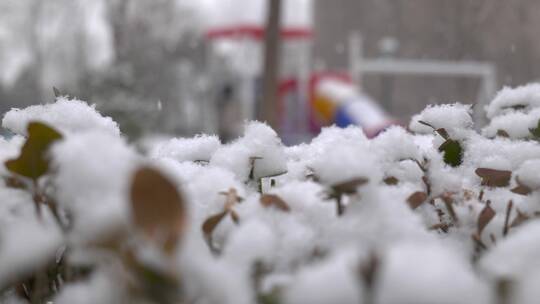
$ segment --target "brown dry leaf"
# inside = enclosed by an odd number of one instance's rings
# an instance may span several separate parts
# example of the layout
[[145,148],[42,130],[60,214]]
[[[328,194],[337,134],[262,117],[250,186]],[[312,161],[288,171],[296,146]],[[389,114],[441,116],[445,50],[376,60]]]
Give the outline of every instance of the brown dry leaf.
[[428,196],[425,192],[419,191],[417,191],[409,196],[407,200],[407,202],[409,205],[413,210],[417,208],[425,202]]
[[459,222],[459,218],[458,218],[453,206],[454,202],[453,195],[455,194],[450,192],[444,192],[440,197],[443,201],[448,212],[453,222],[456,226]]
[[439,224],[435,224],[429,227],[428,230],[439,230],[439,229],[445,233],[447,233],[450,227],[450,225],[446,223],[437,223]]
[[469,201],[473,199],[475,196],[475,192],[471,190],[465,189],[463,192],[463,197],[465,201]]
[[320,179],[318,175],[316,174],[314,169],[310,167],[307,167],[306,170],[306,174],[305,176],[306,180],[310,180],[314,182],[320,182]]
[[222,212],[212,216],[206,219],[202,226],[203,234],[204,232],[205,237],[209,238],[210,237],[217,226],[223,219],[227,214],[228,213],[226,210]]
[[314,182],[320,182],[320,178],[314,173],[309,173],[305,176],[306,178],[306,180],[310,180]]
[[516,104],[518,105],[513,105],[502,107],[502,109],[509,109],[518,110],[516,111],[522,110],[527,108],[527,105],[521,104]]
[[260,201],[263,206],[267,208],[268,207],[273,206],[285,212],[289,212],[290,208],[286,202],[282,200],[279,196],[271,194],[265,194],[261,196]]
[[479,168],[474,171],[482,180],[482,185],[492,187],[505,187],[509,185],[512,173],[511,171],[491,169],[487,168]]
[[424,159],[424,163],[423,164],[419,161],[416,159],[412,159],[417,165],[421,170],[421,171],[425,173],[426,171],[427,173],[427,159]]
[[513,202],[511,199],[508,203],[506,211],[504,224],[503,229],[503,236],[506,236],[508,232],[509,228],[509,220],[510,216],[513,206]]
[[10,176],[4,178],[5,185],[10,188],[19,189],[27,189],[27,185],[22,181],[16,177],[14,176]]
[[514,193],[522,195],[527,195],[531,193],[534,190],[529,187],[523,184],[519,179],[520,178],[516,176],[516,182],[518,186],[512,189],[511,191]]
[[517,214],[516,216],[512,222],[509,227],[512,228],[519,226],[530,219],[530,218],[527,214],[522,212],[517,208],[516,209]]
[[368,259],[359,265],[358,270],[360,277],[366,285],[370,288],[372,288],[376,280],[377,274],[380,268],[381,261],[379,257],[373,252],[369,255]]
[[492,233],[491,232],[489,236],[490,238],[491,242],[496,245],[497,241],[497,240],[494,234]]
[[531,193],[532,191],[532,189],[524,185],[518,185],[518,186],[512,189],[511,188],[511,192],[522,195],[527,195]]
[[481,235],[482,232],[489,222],[495,217],[496,213],[491,207],[489,203],[489,201],[480,213],[478,218],[478,222],[477,231],[478,235]]
[[482,189],[479,194],[478,199],[479,201],[483,201],[484,191],[483,189]]
[[400,182],[399,181],[396,177],[392,176],[388,177],[383,180],[385,184],[390,185],[396,185]]
[[447,131],[443,128],[438,128],[440,129],[435,130],[440,136],[446,140],[448,140],[450,137]]
[[507,138],[509,138],[510,137],[508,133],[504,130],[501,129],[497,130],[496,136]]
[[229,212],[232,219],[235,224],[239,224],[240,220],[240,219],[236,211],[232,210]]
[[450,137],[448,133],[445,128],[436,128],[431,124],[424,121],[419,120],[418,123],[425,125],[431,128],[443,138],[446,140],[448,140]]
[[141,167],[135,173],[130,194],[131,198],[133,219],[136,226],[140,228],[147,237],[154,240],[164,238],[163,250],[170,255],[176,247],[179,239],[183,234],[186,226],[187,217],[185,203],[182,197],[173,183],[161,173],[155,169],[148,167]]
[[423,125],[427,126],[435,130],[435,127],[429,123],[426,122],[421,120],[418,120],[418,124],[419,123]]
[[423,177],[422,175],[422,180],[424,184],[426,189],[426,192],[429,196],[431,193],[431,184],[427,176],[425,174]]
[[516,283],[513,279],[502,277],[497,279],[494,283],[495,287],[495,296],[498,300],[497,299],[497,303],[505,304],[513,303],[515,297],[516,287]]
[[255,162],[258,160],[262,159],[262,157],[254,156],[253,156],[249,158],[250,171],[249,172],[249,179],[252,180],[254,179],[255,166]]
[[477,247],[477,248],[485,250],[487,249],[487,247],[483,242],[478,234],[472,234],[472,239],[475,243]]
[[348,181],[337,184],[332,186],[332,190],[333,189],[335,193],[344,194],[354,194],[357,192],[357,188],[369,182],[368,178],[360,177],[359,178],[355,178]]
[[238,195],[237,189],[231,188],[226,192],[222,192],[220,193],[226,196],[226,198],[224,208],[225,210],[230,211],[232,210],[232,206],[233,207],[242,200]]

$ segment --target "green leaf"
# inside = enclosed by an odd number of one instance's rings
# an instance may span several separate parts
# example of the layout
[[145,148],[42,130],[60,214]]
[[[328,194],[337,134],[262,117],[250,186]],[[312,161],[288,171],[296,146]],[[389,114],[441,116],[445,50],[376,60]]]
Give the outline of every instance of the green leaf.
[[257,295],[257,303],[262,304],[277,304],[281,303],[280,301],[280,297],[279,293],[275,292],[270,292],[272,293],[262,293]]
[[50,146],[55,142],[63,138],[63,136],[57,131],[51,127],[41,122],[30,122],[27,129],[28,137],[21,150],[21,152],[18,158],[9,160],[5,162],[5,165],[8,170],[13,173],[36,180],[47,172],[49,167],[49,160],[47,156],[47,152]]
[[463,154],[463,150],[460,143],[457,141],[452,139],[448,139],[439,147],[439,151],[444,153],[443,158],[445,163],[453,167],[458,167],[462,162]]
[[386,185],[396,185],[400,182],[399,181],[396,177],[392,176],[388,176],[390,177],[386,177],[383,181]]
[[537,126],[538,127],[529,129],[530,132],[534,138],[539,139],[540,139],[540,120],[537,122]]

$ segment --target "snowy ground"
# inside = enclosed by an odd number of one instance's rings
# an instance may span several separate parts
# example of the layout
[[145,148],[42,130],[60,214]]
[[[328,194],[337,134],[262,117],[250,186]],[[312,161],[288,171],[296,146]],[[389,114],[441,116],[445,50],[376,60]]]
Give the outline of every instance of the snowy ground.
[[503,89],[486,109],[491,122],[479,133],[473,130],[470,106],[454,104],[429,107],[411,119],[409,130],[394,126],[371,141],[359,128],[327,128],[310,143],[286,148],[273,130],[261,122],[246,123],[244,135],[230,144],[222,144],[215,135],[202,135],[191,138],[174,138],[144,149],[125,141],[117,124],[82,101],[59,98],[55,103],[6,112],[1,125],[17,135],[8,140],[0,139],[0,239],[0,303],[21,303],[51,299],[56,303],[427,303],[538,303],[540,278],[540,222],[535,219],[540,213],[540,124],[540,85],[534,84],[522,87]]

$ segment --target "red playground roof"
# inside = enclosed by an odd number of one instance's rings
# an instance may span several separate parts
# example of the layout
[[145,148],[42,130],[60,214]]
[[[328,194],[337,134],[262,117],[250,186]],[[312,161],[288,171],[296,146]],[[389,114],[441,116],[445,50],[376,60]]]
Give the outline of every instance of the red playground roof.
[[[257,40],[264,40],[265,29],[263,27],[255,25],[238,25],[236,26],[230,26],[211,29],[205,33],[206,38],[210,40],[222,38],[232,38],[234,39],[248,37]],[[290,27],[282,29],[282,38],[287,40],[304,39],[310,39],[313,37],[313,33],[311,29],[305,28],[299,28]]]

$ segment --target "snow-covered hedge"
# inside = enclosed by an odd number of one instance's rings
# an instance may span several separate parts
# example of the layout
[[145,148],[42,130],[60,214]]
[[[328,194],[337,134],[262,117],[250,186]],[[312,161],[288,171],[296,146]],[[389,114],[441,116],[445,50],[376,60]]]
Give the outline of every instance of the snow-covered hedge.
[[470,106],[458,104],[431,106],[412,118],[409,128],[392,127],[373,139],[367,139],[360,128],[326,128],[309,143],[286,148],[272,128],[260,122],[247,122],[244,135],[230,144],[223,144],[213,135],[171,139],[149,148],[147,154],[124,140],[116,123],[82,101],[59,98],[56,103],[12,110],[4,115],[2,125],[16,135],[0,141],[0,303],[42,303],[49,300],[58,303],[312,303],[383,303],[537,303],[540,296],[540,220],[540,145],[540,84],[503,89],[486,109],[491,122],[479,133],[474,130]]

